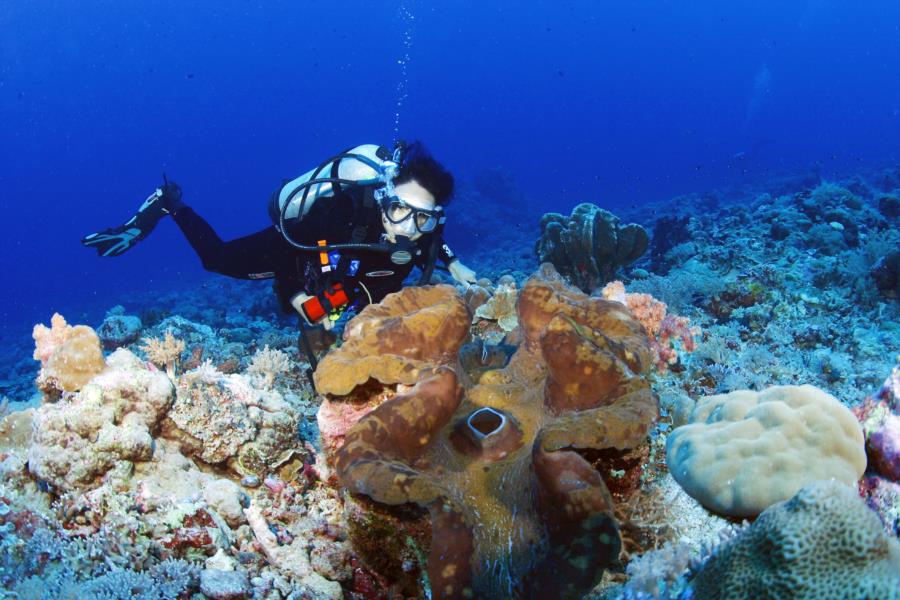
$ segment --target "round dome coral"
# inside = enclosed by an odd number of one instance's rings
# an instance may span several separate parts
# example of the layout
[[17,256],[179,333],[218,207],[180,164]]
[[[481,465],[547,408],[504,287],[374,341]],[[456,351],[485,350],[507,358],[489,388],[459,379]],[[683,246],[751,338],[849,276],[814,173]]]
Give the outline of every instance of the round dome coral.
[[672,474],[685,491],[706,507],[719,513],[734,516],[755,516],[773,504],[790,498],[803,486],[818,480],[833,478],[848,485],[854,484],[866,468],[863,433],[854,415],[833,396],[811,385],[797,386],[774,386],[760,392],[742,390],[701,399],[692,413],[689,423],[674,430],[667,440],[667,463]]

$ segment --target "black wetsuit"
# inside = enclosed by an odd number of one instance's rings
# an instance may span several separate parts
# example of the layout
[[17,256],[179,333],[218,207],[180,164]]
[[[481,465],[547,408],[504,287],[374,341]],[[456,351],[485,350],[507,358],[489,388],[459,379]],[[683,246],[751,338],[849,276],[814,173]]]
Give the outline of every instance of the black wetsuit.
[[[173,212],[172,216],[199,257],[205,269],[231,277],[256,280],[274,278],[274,288],[284,311],[292,311],[291,298],[302,292],[315,297],[339,281],[350,298],[350,305],[361,307],[370,301],[379,302],[386,294],[399,290],[414,266],[425,267],[432,247],[437,253],[437,257],[448,266],[456,257],[442,240],[435,240],[435,234],[424,234],[414,245],[421,252],[405,265],[392,264],[388,253],[363,250],[339,251],[339,257],[332,255],[331,269],[323,272],[320,253],[300,250],[289,244],[274,225],[253,234],[226,242],[221,239],[209,224],[190,207],[185,206]],[[292,220],[289,232],[294,240],[305,245],[316,246],[321,239],[331,244],[350,243],[353,229],[361,224],[366,228],[363,243],[379,243],[384,232],[379,209],[359,210],[360,192],[343,191],[334,196],[319,198],[301,221]],[[354,223],[354,216],[361,223]]]

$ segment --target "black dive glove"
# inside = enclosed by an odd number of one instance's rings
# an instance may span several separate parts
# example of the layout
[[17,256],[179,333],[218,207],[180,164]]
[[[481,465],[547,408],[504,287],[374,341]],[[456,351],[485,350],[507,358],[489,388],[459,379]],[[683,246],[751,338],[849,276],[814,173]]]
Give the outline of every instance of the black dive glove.
[[163,216],[174,213],[186,206],[182,201],[181,190],[177,183],[168,181],[164,175],[164,184],[153,192],[143,203],[136,214],[123,224],[119,226],[85,236],[81,241],[84,246],[96,248],[100,256],[117,256],[132,248],[135,244],[145,238],[152,231]]
[[160,189],[162,196],[161,200],[164,211],[168,214],[172,214],[187,206],[182,202],[182,192],[180,187],[177,183],[168,181],[164,174],[164,184]]

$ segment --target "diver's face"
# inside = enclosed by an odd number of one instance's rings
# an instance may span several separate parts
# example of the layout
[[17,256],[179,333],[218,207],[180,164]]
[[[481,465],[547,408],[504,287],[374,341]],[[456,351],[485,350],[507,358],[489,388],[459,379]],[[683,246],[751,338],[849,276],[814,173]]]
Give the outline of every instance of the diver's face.
[[[399,184],[394,187],[394,194],[406,204],[413,208],[429,211],[435,209],[436,203],[433,195],[415,180],[410,181]],[[382,212],[382,222],[389,241],[395,242],[397,236],[407,236],[412,242],[418,239],[423,235],[418,229],[414,218],[409,218],[397,223],[391,222]]]

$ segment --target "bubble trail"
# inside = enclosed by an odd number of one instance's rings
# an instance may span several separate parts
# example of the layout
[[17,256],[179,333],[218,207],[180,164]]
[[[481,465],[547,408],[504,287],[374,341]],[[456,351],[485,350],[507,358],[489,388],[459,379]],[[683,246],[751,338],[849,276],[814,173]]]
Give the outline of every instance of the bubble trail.
[[397,93],[397,98],[395,107],[394,126],[394,137],[395,141],[400,140],[400,120],[403,107],[408,96],[408,67],[411,56],[411,50],[413,43],[414,23],[415,17],[412,12],[408,9],[405,3],[401,3],[398,9],[398,16],[400,20],[404,25],[403,42],[403,52],[401,58],[396,62],[400,67],[400,77],[396,87]]

